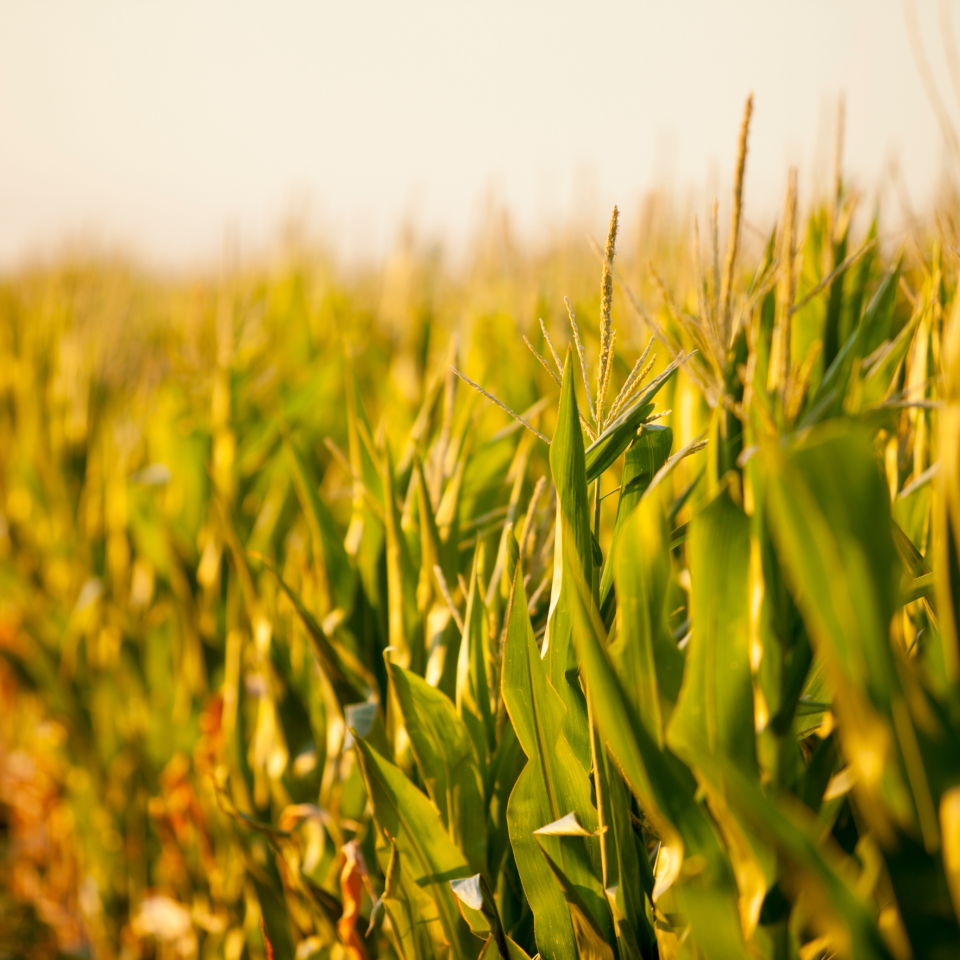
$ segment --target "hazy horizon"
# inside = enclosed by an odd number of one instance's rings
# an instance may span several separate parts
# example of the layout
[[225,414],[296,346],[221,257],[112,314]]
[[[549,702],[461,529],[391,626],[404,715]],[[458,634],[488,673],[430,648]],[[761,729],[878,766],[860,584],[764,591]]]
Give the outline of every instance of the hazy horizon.
[[[911,56],[900,2],[737,2],[721,7],[689,0],[661,8],[650,3],[590,5],[413,3],[402,9],[373,1],[323,9],[303,3],[126,3],[104,0],[81,4],[12,0],[0,14],[0,269],[83,242],[166,268],[201,266],[218,261],[228,235],[243,257],[268,251],[291,219],[325,239],[346,261],[378,260],[388,253],[405,223],[457,253],[474,235],[490,200],[509,210],[521,239],[541,240],[565,224],[603,222],[613,202],[631,216],[644,192],[660,186],[704,209],[715,191],[727,201],[741,111],[748,92],[756,97],[745,192],[746,217],[761,223],[776,212],[789,165],[800,167],[801,202],[808,201],[829,170],[834,105],[840,91],[846,96],[845,171],[869,196],[888,175],[891,158],[903,172],[897,200],[922,211],[934,196],[944,157],[941,133]],[[951,98],[936,4],[918,5],[926,46],[946,100]]]

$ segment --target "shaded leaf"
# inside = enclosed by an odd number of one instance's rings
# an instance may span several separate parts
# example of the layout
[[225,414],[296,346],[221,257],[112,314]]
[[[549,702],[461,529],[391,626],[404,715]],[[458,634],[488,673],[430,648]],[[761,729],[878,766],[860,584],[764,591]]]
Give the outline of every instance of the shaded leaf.
[[488,756],[496,749],[496,734],[494,718],[492,713],[488,675],[490,656],[482,593],[479,581],[478,560],[480,555],[478,550],[474,558],[464,620],[464,630],[459,649],[457,668],[456,703],[457,709],[473,740],[482,768],[486,768]]
[[600,588],[600,606],[605,622],[614,582],[614,566],[613,559],[619,547],[624,525],[639,502],[654,476],[663,466],[670,452],[674,432],[668,427],[656,424],[641,427],[639,434],[626,451],[615,525],[608,552],[608,561],[603,570]]
[[621,685],[635,707],[638,717],[659,747],[663,745],[664,729],[680,690],[685,660],[670,631],[667,605],[670,597],[671,565],[668,530],[658,498],[642,500],[625,521],[618,549],[612,563],[617,593],[619,629],[608,650],[608,656]]
[[336,531],[332,515],[318,493],[318,484],[300,455],[289,440],[284,438],[284,451],[293,479],[294,485],[310,530],[324,604],[320,612],[321,619],[335,608],[342,611],[345,617],[350,614],[354,598],[356,575],[347,553]]
[[486,865],[486,832],[477,828],[477,812],[483,808],[480,774],[472,743],[467,730],[448,697],[419,677],[396,664],[389,663],[388,668],[415,758],[425,785],[453,842],[460,848],[469,863],[479,870]]
[[577,943],[580,960],[614,960],[614,954],[607,932],[600,927],[578,890],[569,880],[560,868],[545,850],[541,850],[542,854],[562,891],[570,912]]
[[404,866],[404,874],[430,897],[436,906],[445,939],[455,950],[467,957],[475,957],[479,950],[460,914],[448,881],[469,875],[470,868],[464,856],[448,837],[437,809],[405,776],[402,771],[375,751],[362,738],[356,738],[357,754],[378,826],[394,843]]

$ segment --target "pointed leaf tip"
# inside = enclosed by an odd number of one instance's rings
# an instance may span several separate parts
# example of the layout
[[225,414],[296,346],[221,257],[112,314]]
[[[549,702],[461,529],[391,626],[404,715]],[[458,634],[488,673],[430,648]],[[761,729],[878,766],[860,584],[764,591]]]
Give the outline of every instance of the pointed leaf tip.
[[587,831],[580,823],[574,810],[561,818],[533,831],[534,835],[553,836],[565,836],[596,837],[607,831],[605,827],[594,831]]
[[483,897],[480,885],[480,873],[467,878],[450,881],[451,889],[458,898],[469,907],[475,910],[481,910],[483,906]]

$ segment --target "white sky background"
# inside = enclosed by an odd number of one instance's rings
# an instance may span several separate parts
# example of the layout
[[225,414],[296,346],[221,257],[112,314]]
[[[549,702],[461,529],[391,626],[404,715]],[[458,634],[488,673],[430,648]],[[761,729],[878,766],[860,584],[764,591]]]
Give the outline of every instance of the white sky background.
[[[679,191],[728,190],[745,94],[756,94],[745,196],[748,217],[762,223],[777,210],[788,164],[798,164],[807,198],[817,170],[828,168],[833,102],[840,89],[847,97],[846,168],[864,189],[874,189],[891,156],[897,157],[915,208],[931,200],[944,157],[940,132],[911,57],[900,0],[670,0],[636,0],[632,3],[484,2],[225,2],[221,0],[0,0],[0,270],[83,240],[132,253],[157,266],[181,268],[218,262],[228,230],[237,239],[242,256],[269,249],[285,219],[300,216],[348,260],[383,256],[405,221],[461,250],[475,229],[490,192],[511,210],[522,237],[544,240],[560,223],[594,219],[599,234],[614,201],[630,216],[644,191],[667,180]],[[920,1],[920,21],[945,100],[957,106],[947,82],[936,3]]]

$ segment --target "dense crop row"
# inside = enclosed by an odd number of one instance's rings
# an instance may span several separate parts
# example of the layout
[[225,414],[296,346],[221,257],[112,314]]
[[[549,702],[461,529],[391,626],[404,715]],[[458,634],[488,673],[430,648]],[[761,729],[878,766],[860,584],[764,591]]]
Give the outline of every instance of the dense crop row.
[[[960,956],[960,420],[960,312],[948,236],[882,255],[874,225],[854,241],[856,198],[840,184],[798,231],[793,179],[779,223],[752,262],[740,263],[742,147],[730,235],[721,264],[715,219],[692,247],[661,242],[650,265],[616,260],[617,212],[598,256],[599,298],[585,287],[588,262],[528,262],[492,245],[473,278],[454,288],[427,259],[396,263],[377,305],[363,282],[345,289],[321,271],[293,268],[269,282],[239,276],[213,288],[151,288],[115,270],[75,268],[7,281],[0,304],[0,686],[0,807],[4,821],[0,955],[277,957],[575,959]],[[516,417],[494,408],[474,385],[497,395]],[[464,349],[444,318],[459,314]],[[624,364],[615,334],[640,358]]]

